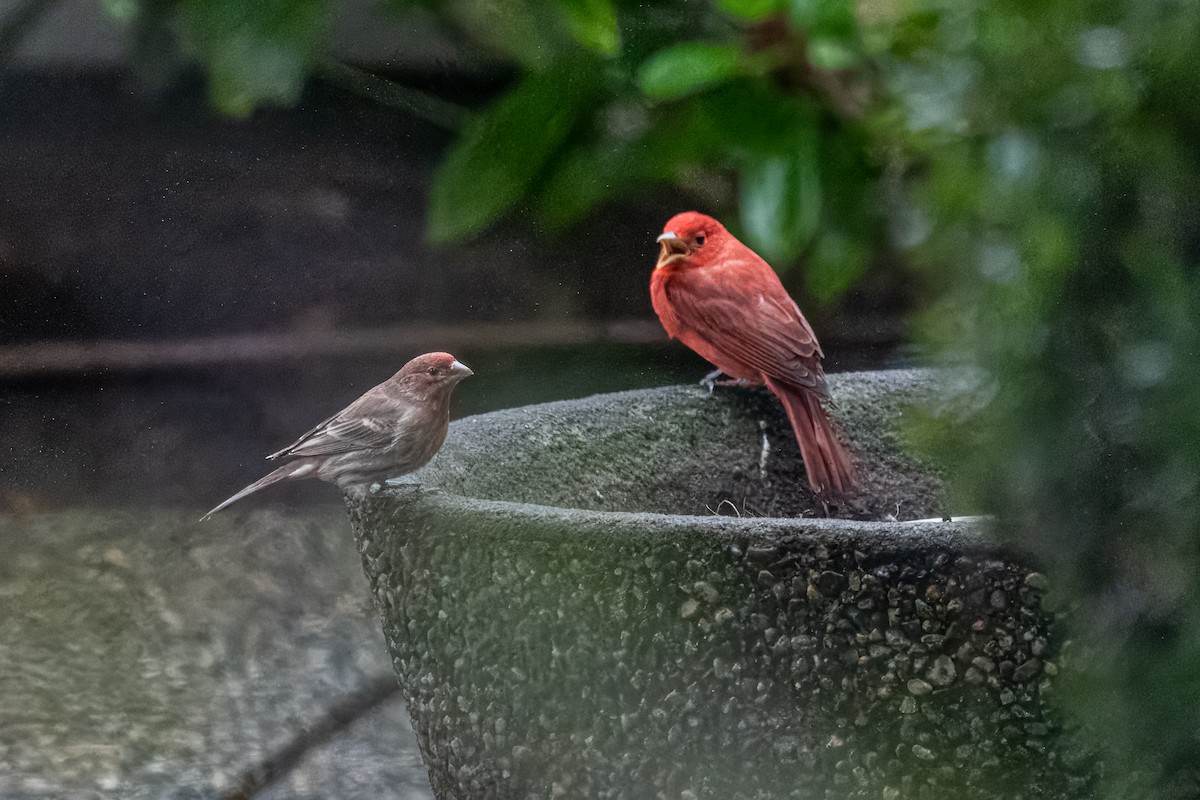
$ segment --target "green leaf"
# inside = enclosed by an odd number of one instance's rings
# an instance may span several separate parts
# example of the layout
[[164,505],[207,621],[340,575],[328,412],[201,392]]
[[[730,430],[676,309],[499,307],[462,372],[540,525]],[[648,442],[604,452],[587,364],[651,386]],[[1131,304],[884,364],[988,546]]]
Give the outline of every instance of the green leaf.
[[682,169],[700,163],[707,163],[716,157],[717,149],[698,128],[694,116],[680,115],[671,120],[671,124],[651,128],[638,138],[616,142],[610,137],[575,145],[549,167],[549,174],[540,187],[537,206],[538,216],[548,227],[561,229],[578,221],[599,204],[632,191],[645,191],[648,185],[672,182]]
[[789,14],[794,25],[798,28],[816,35],[841,38],[849,38],[855,35],[857,27],[854,0],[789,0]]
[[139,3],[135,0],[103,0],[103,5],[108,13],[115,18],[123,22],[131,22],[135,20],[138,12]]
[[723,10],[732,15],[746,20],[757,21],[765,18],[780,10],[786,6],[786,0],[718,0],[718,4]]
[[637,76],[639,86],[647,96],[657,99],[674,99],[693,94],[721,83],[740,74],[742,66],[741,52],[733,46],[691,42],[670,47],[659,51],[643,62]]
[[543,69],[554,64],[563,53],[564,45],[572,44],[563,35],[564,22],[547,3],[538,0],[460,0],[441,4],[440,11],[450,17],[476,41],[503,54],[527,69]]
[[522,195],[562,145],[581,116],[596,88],[594,66],[573,64],[526,75],[518,86],[472,120],[437,169],[432,182],[427,232],[432,241],[445,241],[476,233],[514,204]]
[[821,209],[821,192],[818,159],[817,134],[814,127],[800,128],[790,153],[770,156],[754,155],[748,157],[741,171],[740,200],[740,222],[750,245],[769,261],[781,265],[794,260],[812,239],[818,228]]
[[805,282],[815,299],[824,304],[837,298],[857,282],[865,271],[867,263],[867,248],[859,241],[832,231],[819,237],[811,255],[806,261]]
[[577,42],[585,47],[605,55],[615,55],[619,45],[619,35],[616,10],[610,0],[558,0],[560,7],[565,11],[571,32]]
[[539,194],[537,205],[538,216],[549,228],[561,229],[577,221],[600,203],[629,190],[643,175],[642,165],[637,162],[636,155],[623,148],[591,145],[578,147],[558,160]]
[[181,43],[181,26],[177,17],[177,9],[154,3],[142,3],[137,7],[130,31],[128,53],[134,73],[145,86],[162,89],[177,79],[184,69],[185,57]]
[[784,93],[764,82],[746,78],[741,78],[721,86],[696,99],[698,122],[702,130],[698,133],[717,143],[724,149],[733,153],[782,154],[790,152],[793,144],[792,129],[813,124],[812,108],[806,101]]
[[809,41],[807,49],[808,62],[819,69],[832,70],[848,69],[861,61],[859,54],[839,40],[834,38],[822,36],[816,36]]
[[247,4],[239,0],[185,0],[182,9],[190,42],[200,53],[208,68],[210,97],[215,105],[226,113],[243,116],[263,102],[290,104],[298,99],[310,66],[314,61],[325,31],[326,7],[324,0],[265,0]]
[[235,116],[247,116],[260,104],[267,102],[285,105],[293,103],[299,98],[306,73],[306,58],[296,48],[268,42],[254,42],[247,39],[235,38],[218,43],[212,48],[209,72],[209,88],[212,101],[222,112]]

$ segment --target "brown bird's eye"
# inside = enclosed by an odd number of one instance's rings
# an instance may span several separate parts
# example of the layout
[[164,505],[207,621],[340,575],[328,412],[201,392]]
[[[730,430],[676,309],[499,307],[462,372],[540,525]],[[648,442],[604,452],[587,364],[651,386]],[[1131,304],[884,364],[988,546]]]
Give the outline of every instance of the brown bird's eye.
[[699,247],[703,246],[705,244],[706,238],[704,234],[700,233],[701,234],[696,234],[695,239],[696,246]]

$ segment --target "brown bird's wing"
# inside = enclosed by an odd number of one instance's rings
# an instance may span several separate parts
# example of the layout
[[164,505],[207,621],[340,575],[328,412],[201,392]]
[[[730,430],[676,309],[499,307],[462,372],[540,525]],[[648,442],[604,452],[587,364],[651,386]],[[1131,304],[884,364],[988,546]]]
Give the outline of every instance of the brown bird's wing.
[[368,417],[341,420],[335,417],[323,426],[316,429],[289,447],[274,454],[268,458],[332,455],[381,447],[390,443],[395,436],[395,421]]
[[324,456],[382,447],[391,443],[407,415],[392,402],[372,390],[342,411],[317,425],[291,445],[266,457],[272,459],[287,457]]
[[[712,348],[756,369],[765,377],[812,389],[824,395],[826,391],[824,374],[819,361],[823,354],[811,328],[772,270],[765,262],[748,260],[724,261],[720,266],[683,270],[666,285],[666,293],[676,316],[689,329],[687,333],[703,340]],[[678,336],[687,344],[687,334]]]

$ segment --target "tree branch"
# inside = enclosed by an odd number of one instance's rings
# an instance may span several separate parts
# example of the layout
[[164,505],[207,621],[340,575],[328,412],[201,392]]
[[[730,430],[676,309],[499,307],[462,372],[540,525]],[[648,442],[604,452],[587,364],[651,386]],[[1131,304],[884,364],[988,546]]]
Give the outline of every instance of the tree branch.
[[189,368],[231,364],[264,363],[289,359],[385,353],[405,354],[429,347],[436,342],[439,347],[488,348],[588,344],[604,342],[641,344],[665,341],[665,335],[657,322],[641,319],[606,321],[547,321],[443,324],[427,323],[405,326],[218,335],[170,341],[52,341],[0,347],[0,379],[107,372],[135,372],[158,369]]
[[469,112],[463,107],[422,91],[380,77],[369,72],[332,59],[326,59],[317,67],[316,76],[331,84],[385,106],[398,109],[439,127],[449,130],[457,130],[465,123]]
[[263,761],[248,770],[242,775],[233,789],[222,794],[217,800],[251,800],[272,784],[292,771],[310,751],[328,741],[368,713],[400,693],[396,677],[390,673],[374,680],[326,711],[323,716],[301,731],[286,745]]
[[49,12],[58,4],[59,0],[29,0],[15,9],[0,25],[0,62],[6,61],[16,49],[25,35]]

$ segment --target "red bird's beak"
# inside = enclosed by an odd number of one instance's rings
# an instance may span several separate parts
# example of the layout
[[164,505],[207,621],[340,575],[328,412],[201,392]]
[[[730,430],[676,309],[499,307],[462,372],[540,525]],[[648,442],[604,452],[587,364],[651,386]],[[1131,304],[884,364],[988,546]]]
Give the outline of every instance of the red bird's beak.
[[668,231],[657,237],[656,241],[660,244],[661,250],[655,269],[662,268],[675,261],[685,257],[690,253],[690,249],[686,241],[680,238],[673,232]]
[[458,381],[474,374],[472,370],[464,364],[455,359],[450,366],[450,372]]

